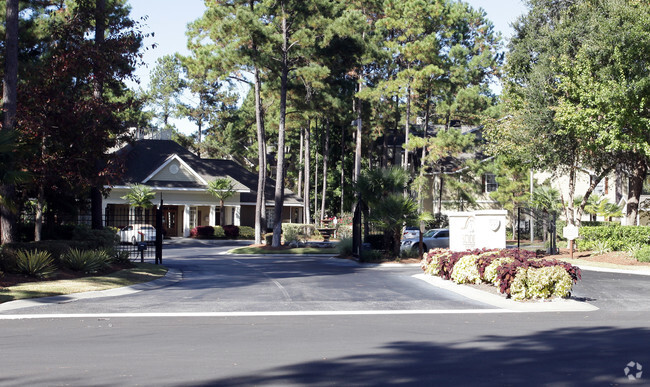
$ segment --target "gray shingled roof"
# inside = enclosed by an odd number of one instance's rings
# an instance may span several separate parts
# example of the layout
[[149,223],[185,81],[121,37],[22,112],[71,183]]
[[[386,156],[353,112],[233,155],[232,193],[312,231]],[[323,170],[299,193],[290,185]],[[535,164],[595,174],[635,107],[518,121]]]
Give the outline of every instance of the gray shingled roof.
[[[216,178],[229,177],[236,182],[235,187],[238,191],[250,191],[241,193],[241,202],[255,202],[258,178],[256,173],[249,171],[234,161],[219,159],[202,159],[172,140],[140,140],[128,145],[116,152],[117,157],[122,159],[125,169],[122,178],[114,185],[125,185],[141,183],[172,156],[176,155],[206,181],[210,181]],[[203,184],[191,182],[177,182],[149,180],[146,185],[162,187],[195,188],[207,188]],[[303,201],[289,190],[285,190],[285,204],[299,204]],[[273,200],[275,182],[269,179],[267,182],[266,193],[267,200]]]

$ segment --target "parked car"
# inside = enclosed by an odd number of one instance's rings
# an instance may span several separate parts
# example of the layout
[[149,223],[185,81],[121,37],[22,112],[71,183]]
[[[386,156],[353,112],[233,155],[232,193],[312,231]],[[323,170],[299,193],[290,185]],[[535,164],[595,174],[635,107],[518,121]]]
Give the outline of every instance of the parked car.
[[131,243],[135,245],[141,242],[154,243],[156,236],[156,229],[152,225],[146,224],[132,224],[134,225],[129,225],[119,230],[118,233],[121,243]]
[[403,240],[411,238],[419,238],[420,230],[420,228],[418,227],[406,226],[408,227],[404,227],[404,228],[401,239]]
[[[423,250],[427,251],[434,248],[449,248],[449,229],[432,229],[427,231],[423,235]],[[401,250],[418,249],[419,236],[412,238],[404,239],[401,244]]]

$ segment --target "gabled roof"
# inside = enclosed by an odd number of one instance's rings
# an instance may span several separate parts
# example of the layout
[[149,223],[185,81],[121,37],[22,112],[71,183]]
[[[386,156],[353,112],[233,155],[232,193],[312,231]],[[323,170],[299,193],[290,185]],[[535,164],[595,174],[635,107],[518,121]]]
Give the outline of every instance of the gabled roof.
[[[172,140],[138,140],[124,147],[116,152],[116,156],[122,159],[124,163],[124,172],[120,180],[115,182],[115,186],[123,186],[135,184],[142,184],[154,187],[176,188],[183,189],[207,189],[207,182],[219,178],[230,177],[235,183],[235,190],[241,193],[241,202],[255,202],[257,187],[258,176],[232,160],[214,159],[202,159]],[[175,181],[169,179],[159,180],[160,172],[172,163],[178,163],[187,169],[192,178]],[[302,200],[290,191],[285,189],[285,203],[301,204]],[[267,182],[266,196],[267,200],[272,200],[275,182],[269,178]]]

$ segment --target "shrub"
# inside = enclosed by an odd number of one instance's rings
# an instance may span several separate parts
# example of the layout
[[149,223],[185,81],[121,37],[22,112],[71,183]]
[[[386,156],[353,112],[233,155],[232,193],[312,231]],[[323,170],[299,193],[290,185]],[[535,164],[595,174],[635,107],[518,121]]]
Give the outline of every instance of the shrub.
[[265,240],[265,244],[268,246],[270,246],[272,245],[273,237],[273,233],[266,233],[264,236]]
[[112,260],[113,263],[122,264],[131,262],[130,255],[131,254],[127,251],[117,251]]
[[15,251],[22,250],[30,251],[33,250],[45,251],[49,252],[54,261],[57,262],[63,254],[64,254],[71,248],[75,248],[85,250],[93,248],[95,244],[93,242],[85,241],[61,240],[42,240],[44,241],[32,242],[16,242],[5,245],[6,247]]
[[640,249],[635,252],[634,257],[637,261],[642,262],[650,262],[650,246],[648,245],[641,247]]
[[404,250],[401,250],[400,253],[399,257],[402,258],[420,258],[419,250],[417,249],[408,249]]
[[42,278],[50,276],[57,269],[50,253],[46,251],[32,250],[33,251],[20,250],[16,252],[17,259],[16,262],[17,269],[20,274],[24,274],[35,277]]
[[337,249],[340,256],[345,257],[351,256],[353,253],[353,239],[351,238],[342,238],[337,244]]
[[282,233],[284,240],[284,244],[289,244],[293,242],[302,242],[306,240],[306,237],[304,233],[304,225],[298,224],[282,224]]
[[436,249],[424,254],[420,266],[426,274],[435,275],[461,283],[480,283],[481,280],[497,285],[501,292],[516,299],[531,298],[568,297],[572,284],[577,282],[581,278],[580,268],[561,261],[536,258],[536,253],[524,250],[479,250],[460,252],[453,252],[443,249]]
[[600,240],[602,241],[595,241],[592,254],[595,255],[601,255],[609,252],[612,251],[609,241],[605,240]]
[[239,234],[239,227],[234,225],[224,225],[223,228],[225,235],[226,238],[230,239],[234,239],[238,238]]
[[352,238],[352,226],[350,225],[346,225],[338,224],[336,234],[337,238],[341,239]]
[[61,263],[72,270],[87,273],[95,273],[107,267],[110,260],[110,255],[104,250],[85,250],[71,249],[61,257]]
[[441,259],[445,259],[446,256],[451,254],[450,250],[444,249],[433,249],[428,252],[424,253],[420,265],[423,270],[427,274],[435,276],[439,275],[439,270],[438,261]]
[[533,267],[527,268],[523,267],[519,269],[510,288],[510,295],[515,300],[558,297],[569,297],[572,284],[572,280],[570,275],[561,266],[547,266],[538,268]]
[[47,224],[43,226],[42,235],[42,239],[53,240],[69,240],[73,239],[74,231],[78,227],[73,224],[53,224],[51,225]]
[[453,269],[451,276],[451,280],[459,284],[469,283],[476,284],[482,283],[481,281],[476,262],[478,258],[478,255],[467,255],[460,258],[456,263]]
[[76,226],[73,231],[72,240],[88,242],[91,248],[97,249],[114,248],[119,241],[119,236],[111,228],[107,228],[99,230],[95,230],[85,225]]
[[385,247],[384,244],[384,235],[382,234],[369,234],[365,239],[365,243],[370,243],[372,249],[379,250]]
[[242,226],[240,227],[239,228],[239,238],[244,239],[254,239],[255,237],[255,232],[254,228],[247,226]]
[[190,237],[203,239],[210,238],[214,237],[214,228],[211,226],[196,226],[190,230]]
[[363,249],[361,250],[360,261],[363,262],[378,262],[382,260],[383,258],[383,252],[378,250],[374,250],[370,249],[370,250]]
[[493,259],[489,265],[485,268],[483,276],[483,280],[496,286],[499,286],[497,271],[500,266],[507,263],[512,263],[515,259],[508,257],[498,257],[500,258]]
[[7,247],[7,245],[0,245],[0,268],[5,272],[16,272],[17,270],[16,266],[17,258],[16,250],[12,248]]
[[225,233],[223,227],[221,226],[214,226],[214,237],[219,238],[223,238],[225,237]]
[[619,251],[624,250],[628,246],[635,244],[645,245],[650,243],[650,227],[632,226],[609,225],[607,226],[595,226],[591,227],[587,226],[580,228],[580,239],[578,239],[577,244],[579,250],[596,250],[601,243],[607,242],[612,251]]

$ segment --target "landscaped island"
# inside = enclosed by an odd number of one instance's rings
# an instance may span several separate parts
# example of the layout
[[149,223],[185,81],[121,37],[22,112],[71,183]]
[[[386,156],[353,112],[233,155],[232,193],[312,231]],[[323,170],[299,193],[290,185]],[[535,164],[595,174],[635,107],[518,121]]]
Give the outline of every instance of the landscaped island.
[[515,300],[534,299],[543,299],[559,297],[564,298],[569,297],[572,287],[581,277],[581,272],[579,268],[568,263],[552,259],[537,258],[534,252],[523,250],[504,249],[498,250],[477,250],[461,252],[453,252],[446,249],[434,249],[423,255],[421,266],[425,273],[434,276],[453,281],[459,284],[478,284],[485,283],[493,285],[499,288],[500,292]]

